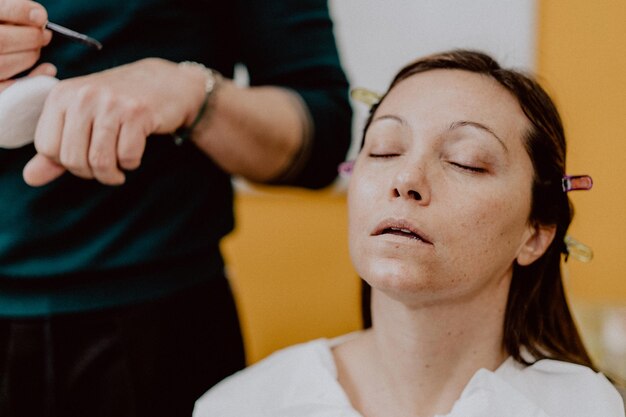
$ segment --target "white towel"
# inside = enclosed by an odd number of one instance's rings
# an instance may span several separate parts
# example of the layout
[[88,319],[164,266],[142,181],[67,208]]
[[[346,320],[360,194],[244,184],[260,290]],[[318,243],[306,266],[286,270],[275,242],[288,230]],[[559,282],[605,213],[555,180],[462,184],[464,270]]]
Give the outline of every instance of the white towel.
[[16,148],[24,146],[33,142],[36,127],[46,99],[52,89],[59,80],[50,76],[41,75],[22,78],[0,93],[0,148]]

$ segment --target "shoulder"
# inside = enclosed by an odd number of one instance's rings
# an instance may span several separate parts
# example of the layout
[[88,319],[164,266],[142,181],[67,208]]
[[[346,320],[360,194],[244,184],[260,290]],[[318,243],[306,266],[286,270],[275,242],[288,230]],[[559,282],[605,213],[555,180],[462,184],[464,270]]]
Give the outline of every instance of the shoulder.
[[620,394],[604,375],[584,366],[561,361],[546,359],[540,360],[529,366],[524,366],[510,358],[496,373],[552,417],[563,416],[571,417],[596,415],[605,417],[624,417],[624,406]]
[[270,416],[276,410],[309,400],[316,402],[327,394],[326,392],[336,379],[336,371],[328,339],[319,339],[314,341],[290,347],[277,352],[262,361],[227,378],[215,386],[195,402],[194,417],[218,415],[222,417],[238,416]]

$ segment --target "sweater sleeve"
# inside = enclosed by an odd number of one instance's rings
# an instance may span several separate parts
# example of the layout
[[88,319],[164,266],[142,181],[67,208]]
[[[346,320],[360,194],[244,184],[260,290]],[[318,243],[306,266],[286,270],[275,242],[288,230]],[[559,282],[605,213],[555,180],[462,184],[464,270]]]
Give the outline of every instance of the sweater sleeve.
[[247,67],[251,85],[271,85],[283,87],[295,92],[298,99],[294,101],[294,106],[298,106],[303,115],[305,136],[302,148],[289,168],[273,182],[278,184],[295,185],[310,188],[320,188],[329,184],[336,178],[338,165],[345,158],[351,139],[350,133],[352,112],[348,101],[348,81],[341,66],[326,0],[279,0],[268,2],[249,0],[240,0],[236,11],[238,28],[236,40],[240,54],[239,60]]

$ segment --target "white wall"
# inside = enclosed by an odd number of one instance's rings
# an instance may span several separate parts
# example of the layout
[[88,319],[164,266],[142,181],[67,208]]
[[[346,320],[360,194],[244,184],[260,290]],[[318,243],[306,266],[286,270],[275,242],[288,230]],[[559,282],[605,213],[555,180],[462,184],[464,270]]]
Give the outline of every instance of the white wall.
[[[405,64],[425,54],[456,48],[479,49],[491,54],[503,65],[527,69],[533,69],[535,44],[535,0],[328,0],[335,25],[335,32],[342,60],[353,87],[364,87],[383,93],[394,74]],[[354,103],[355,115],[354,138],[359,138],[367,109],[361,103]]]

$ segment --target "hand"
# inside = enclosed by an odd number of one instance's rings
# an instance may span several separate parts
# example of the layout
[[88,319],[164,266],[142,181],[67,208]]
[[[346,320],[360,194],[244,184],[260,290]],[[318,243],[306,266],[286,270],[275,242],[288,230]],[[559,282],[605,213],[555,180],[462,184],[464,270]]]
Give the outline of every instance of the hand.
[[33,66],[39,58],[41,48],[50,42],[52,35],[50,31],[43,28],[47,20],[47,13],[44,7],[37,3],[29,0],[0,0],[0,81],[0,91],[8,87],[13,81],[3,81]]
[[38,153],[24,168],[23,178],[30,186],[41,186],[53,181],[67,170],[80,178],[93,179],[108,185],[119,185],[125,182],[124,170],[134,170],[140,166],[146,143],[146,138],[151,134],[172,132],[182,125],[189,125],[195,117],[204,98],[204,72],[198,69],[178,66],[174,63],[159,59],[147,59],[95,74],[62,81],[52,90],[47,99],[35,132],[35,146]]
[[[57,75],[57,70],[55,66],[49,63],[43,63],[38,65],[33,69],[25,76],[32,77],[40,75],[45,75],[53,77]],[[0,82],[0,93],[9,87],[19,79],[11,79],[13,80],[8,80]]]

